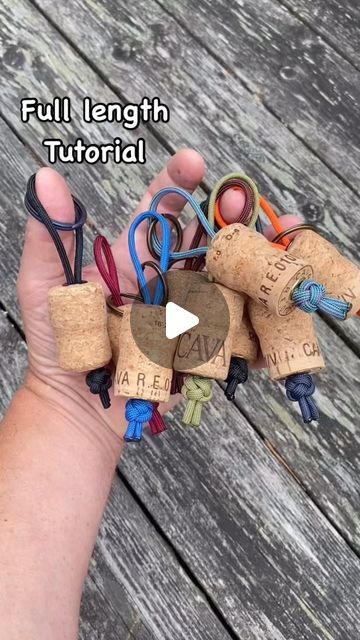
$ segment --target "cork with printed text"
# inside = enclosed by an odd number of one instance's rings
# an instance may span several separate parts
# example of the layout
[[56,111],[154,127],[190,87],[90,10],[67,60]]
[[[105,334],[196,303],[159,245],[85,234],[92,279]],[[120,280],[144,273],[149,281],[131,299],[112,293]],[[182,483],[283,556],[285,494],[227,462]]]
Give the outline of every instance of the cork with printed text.
[[232,289],[246,294],[260,304],[267,308],[270,312],[279,316],[285,316],[293,312],[295,308],[292,298],[292,291],[300,281],[313,277],[313,270],[309,261],[304,261],[287,252],[277,249],[260,233],[241,224],[236,223],[226,227],[218,232],[212,241],[206,259],[206,268],[215,280]]
[[296,373],[314,373],[322,370],[325,366],[313,322],[312,316],[297,309],[291,314],[285,317],[275,316],[262,306],[251,300],[248,305],[250,319],[259,339],[262,352],[264,356],[271,379],[279,380]]
[[223,286],[202,278],[198,283],[194,283],[189,289],[185,304],[186,309],[200,318],[199,324],[180,336],[174,360],[174,370],[181,372],[221,380],[226,380],[228,374],[232,352],[232,345],[235,331],[237,330],[242,317],[245,299],[242,295]]
[[[177,343],[177,339],[170,340],[166,338],[165,329],[166,308],[155,305],[134,304],[124,307],[121,323],[121,332],[119,338],[119,353],[114,384],[114,391],[116,395],[158,402],[165,402],[169,401],[172,376],[172,369],[174,354]],[[139,344],[147,345],[144,349],[139,349]],[[134,337],[136,333],[136,341]]]

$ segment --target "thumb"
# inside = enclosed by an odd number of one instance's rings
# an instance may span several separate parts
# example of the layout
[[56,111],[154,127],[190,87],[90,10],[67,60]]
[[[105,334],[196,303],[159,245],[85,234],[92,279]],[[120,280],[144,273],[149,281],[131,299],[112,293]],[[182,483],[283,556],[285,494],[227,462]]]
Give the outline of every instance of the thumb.
[[[64,284],[65,278],[62,265],[53,241],[45,226],[30,215],[27,224],[23,252],[21,261],[18,285],[20,296],[28,292],[34,292],[35,288],[47,292],[48,288],[57,284]],[[55,220],[62,222],[73,222],[75,215],[74,206],[71,194],[64,178],[54,170],[46,167],[39,170],[36,176],[35,187],[38,198],[50,217]],[[60,232],[60,236],[70,260],[72,260],[74,248],[74,235],[72,231]]]

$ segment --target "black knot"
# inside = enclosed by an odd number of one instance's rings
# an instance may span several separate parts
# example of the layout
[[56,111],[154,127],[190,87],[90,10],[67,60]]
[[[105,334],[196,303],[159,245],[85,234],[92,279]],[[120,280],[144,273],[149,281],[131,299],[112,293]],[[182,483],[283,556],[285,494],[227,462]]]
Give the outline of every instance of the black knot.
[[111,373],[109,369],[103,367],[92,371],[87,374],[86,379],[86,383],[89,388],[91,393],[95,395],[99,395],[104,409],[108,409],[111,405],[109,391],[112,385],[112,380]]
[[225,395],[229,401],[233,401],[235,399],[235,395],[238,385],[246,382],[248,378],[248,365],[247,361],[243,358],[233,356],[231,359],[229,371],[228,376],[226,380],[227,385],[225,391]]

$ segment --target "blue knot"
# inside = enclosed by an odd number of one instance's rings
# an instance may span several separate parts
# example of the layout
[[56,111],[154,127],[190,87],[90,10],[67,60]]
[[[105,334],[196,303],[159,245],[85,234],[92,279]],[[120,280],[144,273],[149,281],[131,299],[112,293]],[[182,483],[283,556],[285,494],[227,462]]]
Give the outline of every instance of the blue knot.
[[303,280],[293,292],[292,295],[293,302],[303,311],[309,313],[313,313],[317,311],[322,311],[340,320],[345,320],[352,305],[336,298],[327,296],[325,287],[321,284],[313,280]]
[[133,399],[126,402],[125,416],[129,423],[127,429],[125,436],[125,441],[130,442],[136,442],[141,441],[144,424],[148,422],[152,419],[154,411],[154,406],[152,402],[145,400],[137,399]]
[[309,423],[314,420],[319,420],[319,411],[312,397],[315,391],[315,385],[312,376],[309,374],[296,374],[288,377],[285,383],[287,397],[291,401],[298,402],[301,410],[303,420],[305,423]]

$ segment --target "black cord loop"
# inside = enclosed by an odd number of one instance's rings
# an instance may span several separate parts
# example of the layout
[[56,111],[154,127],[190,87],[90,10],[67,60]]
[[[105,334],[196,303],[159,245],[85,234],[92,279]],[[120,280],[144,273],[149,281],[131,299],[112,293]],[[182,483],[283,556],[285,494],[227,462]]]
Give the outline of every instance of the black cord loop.
[[[27,210],[32,216],[46,227],[54,243],[63,267],[67,285],[82,283],[83,240],[83,227],[86,221],[87,216],[86,209],[78,199],[72,196],[75,210],[75,221],[72,223],[64,223],[52,220],[38,198],[36,191],[36,174],[33,174],[28,181],[27,186],[24,203]],[[63,231],[75,231],[75,247],[74,268],[72,268],[58,230]]]

